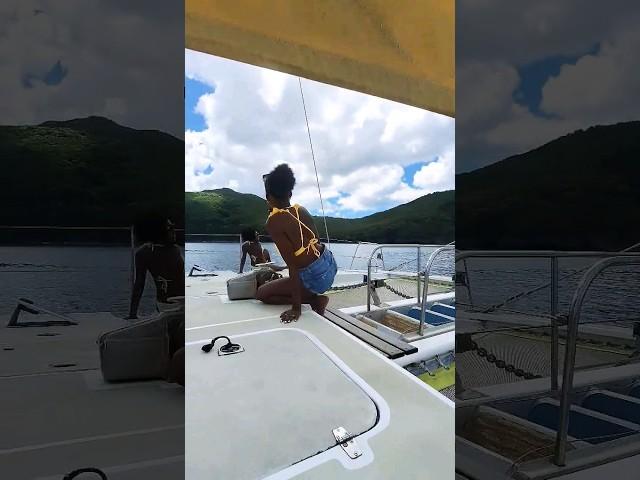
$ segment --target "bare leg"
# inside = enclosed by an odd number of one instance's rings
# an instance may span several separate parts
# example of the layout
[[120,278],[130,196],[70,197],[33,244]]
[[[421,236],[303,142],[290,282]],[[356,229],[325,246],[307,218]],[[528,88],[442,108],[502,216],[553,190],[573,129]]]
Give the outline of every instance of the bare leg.
[[177,383],[185,387],[185,348],[183,347],[176,351],[171,360],[169,374],[169,381],[173,383]]
[[[292,288],[291,284],[292,280],[288,277],[271,281],[259,287],[257,291],[256,298],[264,303],[276,305],[283,305],[292,304],[292,300],[291,292]],[[310,304],[313,310],[322,315],[329,301],[327,296],[314,294],[302,287],[301,296],[301,302],[305,304]]]
[[310,305],[313,310],[320,315],[323,315],[327,306],[329,302],[328,296],[324,295],[315,295],[315,297],[311,300]]

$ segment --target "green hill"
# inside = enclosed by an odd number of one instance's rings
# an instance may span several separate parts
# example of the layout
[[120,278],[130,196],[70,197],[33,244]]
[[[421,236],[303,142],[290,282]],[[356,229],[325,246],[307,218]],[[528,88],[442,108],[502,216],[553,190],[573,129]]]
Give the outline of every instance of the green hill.
[[101,116],[65,121],[51,121],[35,126],[0,126],[0,157],[2,161],[2,173],[0,177],[0,201],[2,205],[0,224],[9,225],[127,226],[137,214],[153,210],[165,211],[179,226],[183,225],[183,204],[184,142],[170,135],[157,131],[138,130],[124,127]]
[[461,249],[533,249],[618,250],[640,241],[640,224],[638,220],[640,209],[640,122],[636,121],[607,126],[596,126],[561,137],[529,152],[514,156],[481,169],[456,176],[456,246]]
[[265,222],[268,212],[265,200],[255,195],[239,193],[227,188],[212,190],[207,190],[200,192],[185,192],[185,213],[186,229],[187,233],[210,234],[238,234],[244,226],[254,226],[259,229]]
[[[362,218],[354,219],[347,219],[328,217],[327,222],[330,236],[334,239],[386,243],[434,243],[441,244],[453,241],[454,235],[454,191],[448,191],[427,195],[406,204]],[[263,231],[267,213],[265,200],[255,195],[239,193],[229,189],[219,189],[201,192],[186,192],[185,197],[186,225],[187,232],[205,234],[238,234],[243,226],[255,226],[258,230]],[[316,216],[315,221],[319,231],[323,232],[323,219]]]

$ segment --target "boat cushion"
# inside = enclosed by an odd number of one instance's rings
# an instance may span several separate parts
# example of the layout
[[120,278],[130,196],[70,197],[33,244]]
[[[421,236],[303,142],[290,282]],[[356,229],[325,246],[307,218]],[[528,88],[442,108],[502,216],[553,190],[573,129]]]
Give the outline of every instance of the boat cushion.
[[252,271],[245,274],[239,275],[228,280],[227,281],[227,294],[230,300],[250,299],[255,297],[258,286],[257,277],[257,271]]
[[98,339],[101,369],[104,379],[109,382],[140,380],[166,379],[170,362],[171,348],[169,334],[169,325],[175,323],[179,324],[184,318],[184,310],[175,312],[165,312],[151,319],[138,322],[103,334]]

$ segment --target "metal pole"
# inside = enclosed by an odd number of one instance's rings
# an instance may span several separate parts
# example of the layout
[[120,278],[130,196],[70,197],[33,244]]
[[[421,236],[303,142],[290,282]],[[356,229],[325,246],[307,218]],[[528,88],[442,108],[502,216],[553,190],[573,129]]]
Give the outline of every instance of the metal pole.
[[568,429],[572,388],[574,373],[577,336],[577,324],[579,316],[579,310],[583,300],[576,300],[581,292],[577,291],[571,309],[569,317],[565,350],[565,356],[562,385],[562,389],[560,399],[560,416],[559,425],[556,438],[556,446],[554,460],[555,464],[563,467],[566,463],[566,443],[568,435]]
[[130,289],[133,293],[133,288],[135,281],[135,238],[134,227],[133,224],[130,228]]
[[355,252],[352,258],[351,264],[350,265],[350,269],[353,269],[353,264],[355,259],[357,255],[358,250],[360,245],[360,242],[358,242]]
[[420,270],[421,264],[420,247],[417,247],[417,294],[416,299],[420,299],[421,297],[421,283]]
[[430,271],[432,266],[435,259],[442,251],[447,250],[453,250],[456,248],[452,245],[446,245],[438,248],[432,252],[428,260],[427,265],[424,272],[425,278],[425,285],[423,291],[421,306],[420,323],[418,331],[419,335],[424,335],[424,329],[426,306],[428,296],[429,278]]
[[378,249],[380,247],[376,247],[371,254],[368,261],[367,268],[367,310],[369,313],[370,309],[370,303],[371,297],[370,299],[371,277],[371,263],[373,256]]
[[622,255],[603,259],[596,263],[586,272],[576,290],[572,302],[568,318],[564,365],[562,380],[562,387],[560,399],[560,418],[556,438],[554,458],[554,463],[559,466],[564,466],[566,462],[566,446],[567,440],[575,364],[576,348],[580,315],[582,306],[588,290],[593,281],[601,272],[610,267],[620,265],[640,265],[640,259],[637,255],[627,254],[626,258]]
[[[370,311],[370,299],[369,290],[371,283],[371,264],[376,252],[384,247],[385,248],[431,248],[437,248],[436,252],[443,249],[454,250],[456,247],[450,244],[444,247],[439,245],[427,244],[383,244],[381,245],[377,245],[370,254],[367,266],[367,311]],[[363,243],[369,243],[367,242],[360,242]]]
[[471,307],[473,307],[474,306],[472,297],[470,281],[470,276],[467,264],[467,259],[465,258],[463,259],[463,263],[466,279],[466,283],[468,296]]
[[558,258],[552,255],[551,260],[551,313],[552,317],[551,324],[552,334],[551,363],[551,392],[556,396],[559,389],[558,379],[559,369],[559,329],[557,316],[558,312]]

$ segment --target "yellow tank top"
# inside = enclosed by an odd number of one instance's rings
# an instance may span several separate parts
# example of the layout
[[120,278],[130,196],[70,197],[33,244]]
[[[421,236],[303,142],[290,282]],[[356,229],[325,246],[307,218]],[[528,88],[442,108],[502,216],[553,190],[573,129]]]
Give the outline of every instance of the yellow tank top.
[[[301,247],[293,253],[296,257],[306,251],[307,253],[312,252],[318,257],[320,257],[320,252],[317,247],[318,241],[312,229],[311,229],[300,220],[299,211],[300,206],[297,203],[292,206],[284,209],[273,208],[269,214],[268,218],[278,213],[287,213],[298,222],[300,231],[301,243]],[[304,245],[303,227],[309,231],[313,235],[306,247]],[[295,215],[288,209],[292,207],[295,211]]]

